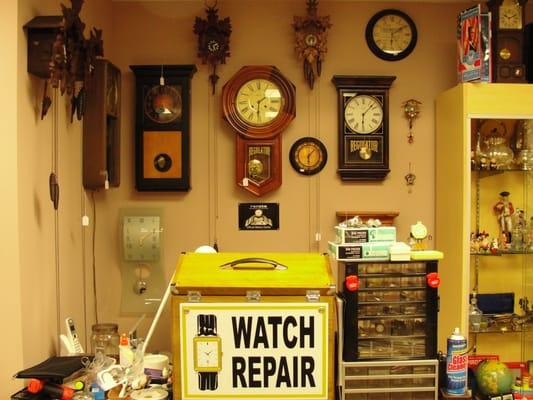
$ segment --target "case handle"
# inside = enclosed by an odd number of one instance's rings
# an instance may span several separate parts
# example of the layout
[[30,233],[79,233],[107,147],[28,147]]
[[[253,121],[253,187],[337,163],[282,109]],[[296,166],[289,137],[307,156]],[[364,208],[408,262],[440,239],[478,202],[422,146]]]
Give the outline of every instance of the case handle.
[[256,263],[265,264],[270,266],[274,269],[279,270],[287,270],[288,268],[287,266],[279,263],[273,260],[264,258],[244,258],[231,261],[226,263],[219,266],[222,269],[237,269],[240,265],[242,269],[242,264]]

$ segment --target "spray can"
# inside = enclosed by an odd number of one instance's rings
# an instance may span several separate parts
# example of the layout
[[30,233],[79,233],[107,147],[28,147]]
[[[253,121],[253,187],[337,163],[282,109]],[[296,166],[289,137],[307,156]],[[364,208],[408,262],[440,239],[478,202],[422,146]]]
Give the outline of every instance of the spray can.
[[467,356],[466,351],[467,347],[466,338],[460,334],[459,328],[455,328],[453,333],[447,340],[447,351],[446,370],[447,378],[446,393],[454,395],[462,395],[466,393],[467,389]]

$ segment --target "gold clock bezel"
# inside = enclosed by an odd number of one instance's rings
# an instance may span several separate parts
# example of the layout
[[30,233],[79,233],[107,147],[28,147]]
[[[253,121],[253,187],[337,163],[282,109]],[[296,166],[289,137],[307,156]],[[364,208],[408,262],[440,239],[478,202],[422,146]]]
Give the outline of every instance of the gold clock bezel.
[[[314,137],[304,137],[297,140],[291,147],[289,155],[291,165],[296,172],[303,175],[313,175],[319,173],[326,165],[328,156],[326,147],[320,140]],[[309,162],[302,161],[301,155],[309,148],[312,148],[319,157],[313,159],[311,163],[310,152],[305,156]]]

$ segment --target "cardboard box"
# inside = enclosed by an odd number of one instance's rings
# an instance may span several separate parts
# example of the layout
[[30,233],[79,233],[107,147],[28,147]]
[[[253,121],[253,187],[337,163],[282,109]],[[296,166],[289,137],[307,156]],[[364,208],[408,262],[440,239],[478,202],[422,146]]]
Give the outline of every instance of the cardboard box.
[[369,243],[347,244],[341,244],[333,242],[329,242],[329,252],[339,261],[350,261],[365,260],[384,261],[388,261],[390,255],[389,251],[390,247],[394,242],[381,242]]
[[396,242],[396,228],[388,226],[386,227],[373,227],[353,228],[349,227],[335,226],[336,242],[341,244],[354,243],[379,242]]

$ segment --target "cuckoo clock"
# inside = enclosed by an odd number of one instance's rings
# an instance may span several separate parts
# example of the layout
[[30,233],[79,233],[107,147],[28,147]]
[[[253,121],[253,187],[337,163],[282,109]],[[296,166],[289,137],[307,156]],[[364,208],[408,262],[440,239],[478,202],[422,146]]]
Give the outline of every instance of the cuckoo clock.
[[331,25],[329,16],[319,17],[317,13],[318,0],[307,0],[307,16],[303,17],[294,16],[293,27],[295,31],[296,37],[295,49],[299,58],[303,60],[303,64],[304,76],[310,88],[312,89],[316,78],[320,76],[322,63],[325,57],[327,50],[327,32]]
[[198,55],[202,60],[202,64],[207,64],[212,68],[212,72],[209,78],[212,88],[212,93],[215,94],[215,87],[219,77],[216,73],[217,64],[225,64],[226,58],[230,56],[229,48],[229,44],[231,32],[231,25],[229,17],[223,19],[219,19],[216,1],[214,6],[206,7],[207,19],[196,17],[194,27],[194,33],[198,35]]

